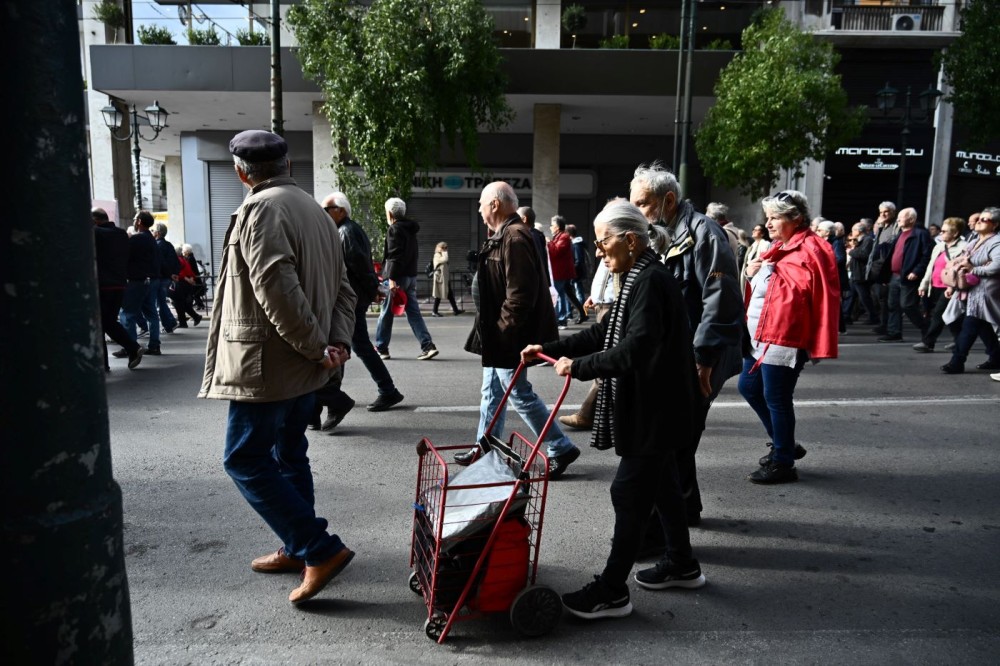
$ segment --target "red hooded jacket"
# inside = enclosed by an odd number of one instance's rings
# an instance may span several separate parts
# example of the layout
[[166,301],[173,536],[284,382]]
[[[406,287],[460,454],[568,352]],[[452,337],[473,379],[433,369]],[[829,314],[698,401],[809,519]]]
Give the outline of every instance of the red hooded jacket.
[[761,343],[778,345],[807,350],[811,359],[837,358],[838,352],[838,331],[840,304],[837,266],[831,245],[807,228],[797,232],[786,242],[775,242],[760,258],[773,264],[773,274],[767,287],[755,337]]
[[567,232],[556,232],[548,244],[549,261],[551,265],[552,279],[558,281],[575,279],[576,275],[572,247],[572,240]]

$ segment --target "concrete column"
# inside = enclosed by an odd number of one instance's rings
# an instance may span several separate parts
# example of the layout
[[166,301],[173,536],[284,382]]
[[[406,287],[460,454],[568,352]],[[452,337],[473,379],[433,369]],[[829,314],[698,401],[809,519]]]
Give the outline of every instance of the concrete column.
[[[935,127],[931,172],[927,189],[926,212],[923,218],[925,225],[931,223],[939,223],[945,218],[945,200],[946,200],[953,127],[953,108],[951,104],[940,101],[936,110],[934,123]],[[943,72],[939,72],[937,87],[945,96],[951,92],[951,88],[947,84]]]
[[534,47],[538,49],[559,49],[561,40],[561,0],[536,0],[534,18]]
[[801,182],[801,189],[806,196],[809,203],[809,207],[813,217],[822,216],[823,196],[825,177],[825,162],[818,162],[810,159],[805,161],[804,170],[805,174],[804,178]]
[[166,156],[165,161],[165,168],[168,212],[169,216],[169,239],[172,244],[177,245],[186,242],[182,169],[180,156]]
[[330,123],[322,112],[323,102],[313,102],[312,109],[312,150],[314,165],[314,195],[318,203],[331,192],[340,188],[334,170],[334,164],[338,157],[337,150],[334,146]]
[[532,206],[539,221],[546,225],[551,217],[559,212],[560,130],[561,104],[535,104],[534,111],[533,155],[532,180]]

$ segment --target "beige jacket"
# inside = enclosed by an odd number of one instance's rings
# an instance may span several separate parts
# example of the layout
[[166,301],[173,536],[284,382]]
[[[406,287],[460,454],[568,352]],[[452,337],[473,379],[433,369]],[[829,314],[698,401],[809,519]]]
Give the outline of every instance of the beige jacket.
[[233,216],[225,238],[221,269],[215,288],[215,301],[206,352],[204,381],[197,397],[253,402],[274,402],[298,397],[322,387],[333,373],[320,365],[327,344],[341,343],[349,347],[354,324],[355,295],[347,280],[341,243],[335,224],[316,202],[289,177],[276,177],[257,185]]

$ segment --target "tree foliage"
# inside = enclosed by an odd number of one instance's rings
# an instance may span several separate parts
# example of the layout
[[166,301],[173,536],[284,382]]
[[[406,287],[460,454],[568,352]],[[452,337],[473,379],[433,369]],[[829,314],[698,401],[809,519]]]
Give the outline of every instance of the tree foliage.
[[235,36],[238,43],[243,46],[270,46],[270,38],[268,34],[261,30],[251,32],[247,29],[240,28],[236,31]]
[[512,114],[505,97],[506,80],[501,70],[501,57],[492,37],[493,23],[479,0],[374,0],[366,10],[351,0],[308,0],[291,8],[287,17],[300,43],[297,54],[306,75],[318,82],[327,98],[323,110],[331,123],[333,139],[339,143],[341,159],[333,165],[342,186],[352,188],[352,199],[362,184],[351,166],[358,165],[364,170],[366,194],[380,205],[388,196],[408,197],[415,175],[425,173],[438,163],[443,139],[453,149],[458,141],[470,166],[478,168],[479,127],[495,132],[510,121]]
[[169,29],[165,27],[154,25],[147,26],[141,24],[136,31],[136,35],[142,45],[169,45],[176,44]]
[[214,26],[204,29],[199,29],[189,28],[188,33],[188,40],[190,45],[199,45],[216,46],[221,45],[221,39]]
[[778,179],[780,170],[789,169],[801,176],[801,163],[808,158],[822,160],[832,150],[858,135],[865,124],[866,109],[848,107],[846,94],[834,69],[839,59],[831,45],[818,42],[792,25],[778,9],[760,13],[743,34],[744,51],[737,55],[721,73],[715,87],[716,101],[696,135],[696,149],[706,172],[718,185],[738,188],[745,194],[757,199],[767,195]]
[[998,97],[997,83],[1000,79],[1000,31],[997,27],[1000,23],[1000,0],[973,0],[961,11],[962,33],[948,48],[941,59],[945,77],[953,90],[944,98],[954,106],[956,121],[967,130],[972,141],[983,145],[1000,137],[1000,115],[997,111]]

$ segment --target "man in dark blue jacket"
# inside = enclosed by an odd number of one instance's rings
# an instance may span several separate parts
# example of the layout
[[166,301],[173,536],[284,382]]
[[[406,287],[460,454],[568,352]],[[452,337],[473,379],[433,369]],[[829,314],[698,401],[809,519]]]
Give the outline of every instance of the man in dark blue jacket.
[[178,275],[181,269],[176,250],[172,244],[166,240],[167,228],[165,224],[158,222],[153,224],[151,231],[156,241],[157,250],[160,258],[160,271],[159,276],[155,283],[155,288],[152,283],[150,288],[155,289],[158,311],[163,330],[168,333],[173,333],[179,324],[167,303],[167,298],[171,285],[178,279]]
[[[140,364],[143,351],[139,344],[127,334],[118,319],[127,283],[127,268],[129,257],[129,240],[126,231],[110,221],[107,212],[99,207],[91,210],[91,217],[95,227],[95,249],[99,290],[99,299],[102,329],[105,334],[122,347],[129,360],[128,367],[133,370]],[[103,334],[101,338],[103,348],[105,370],[109,371],[107,347]]]
[[911,322],[920,332],[922,338],[928,326],[921,313],[919,305],[918,289],[920,281],[926,270],[934,243],[926,229],[917,226],[917,211],[913,208],[905,208],[897,215],[897,225],[899,233],[893,241],[892,250],[890,255],[891,271],[887,297],[888,317],[887,334],[878,338],[879,342],[902,342],[902,319],[904,312]]
[[[140,316],[144,317],[147,323],[149,332],[149,342],[145,354],[160,355],[160,324],[155,295],[151,288],[151,282],[158,280],[160,272],[160,256],[150,230],[154,222],[151,214],[146,211],[139,211],[134,220],[135,232],[129,238],[129,257],[127,271],[127,281],[120,319],[121,323],[131,339],[136,340],[136,323]],[[122,357],[126,354],[116,351],[116,356]]]

